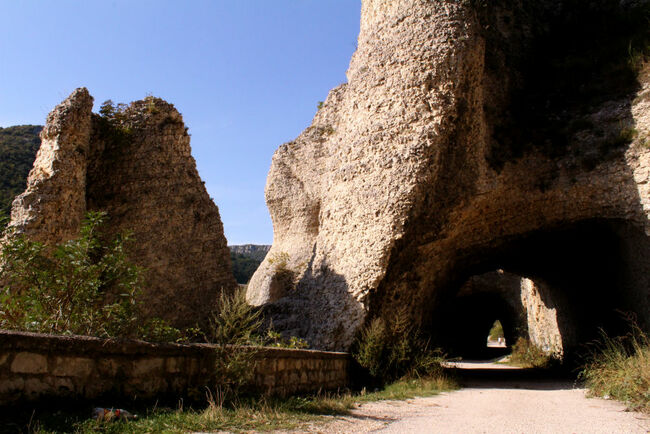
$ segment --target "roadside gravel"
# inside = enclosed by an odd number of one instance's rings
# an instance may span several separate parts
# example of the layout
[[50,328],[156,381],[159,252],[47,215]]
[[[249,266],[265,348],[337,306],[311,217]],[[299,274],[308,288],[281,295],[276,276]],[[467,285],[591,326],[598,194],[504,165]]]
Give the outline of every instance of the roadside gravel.
[[460,374],[465,387],[461,390],[427,398],[419,398],[403,401],[384,401],[364,404],[352,411],[351,416],[335,417],[329,422],[308,427],[299,432],[348,433],[574,433],[650,433],[650,415],[627,411],[624,405],[615,401],[586,397],[586,389],[574,386],[571,381],[559,379],[532,379],[523,372],[502,364],[464,364]]

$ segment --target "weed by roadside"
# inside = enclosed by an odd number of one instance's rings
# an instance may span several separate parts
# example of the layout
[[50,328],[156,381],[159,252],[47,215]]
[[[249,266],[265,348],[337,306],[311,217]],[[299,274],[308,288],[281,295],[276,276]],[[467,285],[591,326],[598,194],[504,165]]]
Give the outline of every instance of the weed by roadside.
[[609,397],[626,403],[631,409],[643,411],[650,413],[650,339],[638,326],[632,325],[633,329],[628,335],[620,337],[610,337],[603,332],[600,339],[593,345],[589,354],[584,368],[580,374],[592,394],[596,396]]
[[524,368],[549,368],[553,361],[553,357],[548,354],[524,337],[519,337],[516,342],[512,347],[512,352],[509,363]]
[[421,337],[419,331],[411,324],[405,311],[399,310],[387,319],[379,317],[372,320],[362,331],[354,345],[352,353],[357,362],[376,380],[380,382],[391,382],[401,379],[438,376],[442,374],[442,366],[443,356],[440,350],[430,348],[429,343]]
[[158,432],[175,433],[225,430],[233,432],[268,431],[275,429],[298,429],[306,424],[324,420],[324,416],[345,415],[352,409],[365,402],[408,399],[418,396],[433,396],[443,391],[454,390],[457,386],[450,380],[443,377],[404,380],[393,383],[380,390],[372,392],[319,394],[314,396],[291,397],[286,399],[264,397],[260,399],[244,398],[225,404],[222,399],[208,394],[204,408],[184,408],[181,404],[177,409],[165,408],[157,408],[141,414],[139,419],[133,421],[99,422],[88,418],[88,414],[47,414],[37,415],[31,419],[29,432],[44,434],[58,432],[93,433],[143,433]]

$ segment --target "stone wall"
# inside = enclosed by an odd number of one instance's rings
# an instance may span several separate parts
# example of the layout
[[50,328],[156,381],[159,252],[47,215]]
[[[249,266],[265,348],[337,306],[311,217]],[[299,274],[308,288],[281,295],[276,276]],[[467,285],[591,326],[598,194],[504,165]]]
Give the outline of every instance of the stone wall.
[[[92,399],[106,397],[125,399],[175,399],[197,393],[203,394],[206,386],[217,386],[210,375],[215,362],[213,347],[206,344],[152,344],[139,341],[120,341],[78,336],[69,337],[6,331],[0,331],[0,405],[15,404],[51,397]],[[265,394],[285,395],[343,388],[348,384],[349,356],[345,353],[341,353],[273,348],[264,348],[257,353],[252,389]]]

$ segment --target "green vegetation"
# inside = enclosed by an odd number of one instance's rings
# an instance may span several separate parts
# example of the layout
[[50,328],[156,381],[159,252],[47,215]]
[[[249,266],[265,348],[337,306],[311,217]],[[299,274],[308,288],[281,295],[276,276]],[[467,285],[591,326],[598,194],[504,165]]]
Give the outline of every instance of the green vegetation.
[[214,371],[215,383],[221,385],[218,394],[222,400],[236,396],[244,386],[250,382],[254,371],[255,355],[255,348],[252,344],[258,341],[257,335],[262,325],[262,314],[260,310],[256,310],[246,302],[244,290],[240,289],[233,295],[221,294],[217,310],[211,315],[210,326],[206,335],[206,341],[215,345],[216,354]]
[[500,338],[504,338],[504,333],[502,325],[500,321],[496,320],[494,324],[489,333],[489,338],[490,340],[495,341],[499,339]]
[[127,117],[126,112],[129,105],[122,103],[114,104],[112,100],[107,100],[102,103],[99,112],[101,121],[97,124],[100,137],[105,140],[118,152],[122,148],[127,145],[132,135],[132,130],[127,124]]
[[428,342],[422,339],[418,330],[411,325],[405,311],[400,310],[386,320],[379,317],[372,320],[363,330],[353,349],[353,356],[360,365],[367,370],[374,379],[381,382],[390,382],[400,379],[409,379],[423,377],[436,377],[442,375],[442,353],[438,350],[430,349]]
[[130,234],[121,234],[111,239],[106,238],[102,232],[106,217],[105,213],[90,212],[82,224],[78,238],[56,246],[50,246],[4,231],[10,241],[1,249],[0,260],[4,265],[0,271],[0,281],[4,282],[0,294],[0,328],[59,334],[75,334],[106,337],[121,337],[142,338],[154,341],[167,340],[177,337],[178,331],[165,325],[162,321],[142,321],[139,308],[139,294],[142,283],[141,270],[127,259],[126,250],[132,240]]
[[634,324],[632,332],[625,336],[612,338],[603,333],[600,340],[593,346],[584,369],[579,376],[584,379],[592,394],[597,396],[608,397],[624,402],[632,409],[644,411],[650,413],[650,339]]
[[296,272],[289,267],[290,255],[285,252],[278,252],[269,257],[268,262],[274,269],[273,279],[280,287],[290,291],[295,289],[296,285]]
[[546,353],[540,348],[535,345],[528,339],[520,336],[512,347],[512,352],[510,360],[511,364],[525,368],[549,368],[553,360],[551,356]]
[[233,271],[237,283],[242,284],[247,284],[250,279],[259,266],[261,262],[255,259],[240,253],[238,253],[231,251],[230,254]]
[[304,349],[309,347],[308,343],[303,339],[292,336],[287,340],[284,339],[280,333],[274,330],[271,326],[267,331],[266,335],[263,341],[263,345],[269,347],[289,348],[294,349]]
[[270,247],[266,245],[238,245],[234,246],[229,246],[232,266],[235,277],[239,284],[247,284],[252,276],[266,256]]
[[26,181],[28,174],[32,167],[38,149],[40,145],[40,139],[39,134],[43,127],[32,125],[23,125],[4,128],[0,128],[0,215],[9,215],[11,208],[11,204],[15,197],[26,189]]
[[[81,433],[144,433],[159,432],[174,433],[216,431],[242,432],[299,429],[310,423],[324,421],[324,415],[347,415],[352,408],[361,403],[389,399],[407,399],[419,396],[433,396],[443,391],[452,390],[457,387],[455,383],[443,377],[428,379],[413,379],[396,382],[379,391],[368,393],[364,390],[359,393],[319,394],[314,396],[294,397],[283,399],[264,397],[260,399],[241,399],[229,404],[208,393],[205,398],[206,404],[196,408],[184,408],[181,404],[177,409],[157,408],[140,413],[140,417],[133,421],[99,422],[89,418],[89,411],[65,412],[46,412],[25,414],[23,418],[30,426],[29,431],[36,433],[70,432]],[[4,428],[0,422],[0,430]],[[19,428],[15,423],[12,427]]]

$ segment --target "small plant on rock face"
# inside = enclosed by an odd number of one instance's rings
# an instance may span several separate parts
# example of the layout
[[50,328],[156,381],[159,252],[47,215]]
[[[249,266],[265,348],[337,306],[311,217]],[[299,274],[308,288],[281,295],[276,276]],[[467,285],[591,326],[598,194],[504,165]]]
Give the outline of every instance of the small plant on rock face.
[[281,288],[282,292],[295,289],[296,283],[296,274],[289,266],[290,257],[288,253],[284,252],[278,252],[269,257],[268,263],[274,268],[274,274],[273,278],[274,284]]
[[109,99],[105,101],[101,104],[99,112],[102,117],[107,118],[111,118],[114,116],[116,109],[113,101]]
[[147,106],[147,112],[151,114],[154,114],[159,112],[158,108],[156,106],[155,101],[155,97],[151,94],[147,94],[144,100],[146,102]]

